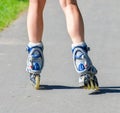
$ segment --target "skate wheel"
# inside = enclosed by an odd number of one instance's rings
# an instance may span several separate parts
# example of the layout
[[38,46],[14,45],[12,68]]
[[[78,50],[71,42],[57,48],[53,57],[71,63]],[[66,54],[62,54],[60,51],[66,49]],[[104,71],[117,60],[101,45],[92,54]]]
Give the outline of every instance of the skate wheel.
[[40,76],[38,74],[35,78],[36,84],[35,85],[35,89],[38,90],[40,89]]
[[92,87],[90,88],[94,90],[95,88],[95,86],[92,79],[90,82],[91,86]]
[[98,90],[99,90],[99,86],[98,81],[95,75],[95,89]]
[[95,89],[98,90],[99,90],[99,87],[96,83],[95,85]]

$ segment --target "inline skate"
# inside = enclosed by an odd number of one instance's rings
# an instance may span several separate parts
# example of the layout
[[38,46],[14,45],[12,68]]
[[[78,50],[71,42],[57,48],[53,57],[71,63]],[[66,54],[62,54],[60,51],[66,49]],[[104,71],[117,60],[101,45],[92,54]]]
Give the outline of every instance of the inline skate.
[[73,60],[74,66],[76,71],[79,75],[79,85],[80,87],[84,87],[86,89],[93,89],[98,90],[99,86],[97,78],[95,75],[97,74],[97,70],[93,65],[90,58],[89,59],[88,52],[90,49],[91,48],[87,47],[86,43],[82,42],[84,43],[78,44],[72,44],[72,48]]
[[30,75],[30,79],[36,90],[37,88],[37,90],[40,89],[40,74],[42,70],[44,63],[43,49],[43,45],[44,44],[40,43],[35,46],[30,46],[28,43],[27,49],[28,53],[27,64],[26,70],[29,74]]

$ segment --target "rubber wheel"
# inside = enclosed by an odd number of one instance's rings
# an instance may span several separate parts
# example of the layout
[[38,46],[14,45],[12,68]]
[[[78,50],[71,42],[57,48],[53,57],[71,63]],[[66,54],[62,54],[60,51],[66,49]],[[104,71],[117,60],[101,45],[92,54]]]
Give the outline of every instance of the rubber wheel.
[[40,76],[37,75],[35,78],[36,84],[35,85],[35,89],[38,90],[40,89]]

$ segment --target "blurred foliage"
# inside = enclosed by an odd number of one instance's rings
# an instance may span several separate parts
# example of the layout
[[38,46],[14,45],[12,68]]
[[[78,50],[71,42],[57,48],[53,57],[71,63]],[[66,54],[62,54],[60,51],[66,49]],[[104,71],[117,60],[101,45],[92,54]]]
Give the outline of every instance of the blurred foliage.
[[28,0],[0,0],[0,30],[5,29],[3,28],[7,26],[15,19],[16,19],[20,12],[24,11],[27,7],[28,5]]

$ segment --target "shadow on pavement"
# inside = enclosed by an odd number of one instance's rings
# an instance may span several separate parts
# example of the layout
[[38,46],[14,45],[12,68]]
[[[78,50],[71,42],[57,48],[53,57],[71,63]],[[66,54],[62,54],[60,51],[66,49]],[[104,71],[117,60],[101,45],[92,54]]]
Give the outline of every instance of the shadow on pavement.
[[[116,93],[120,93],[120,86],[112,86],[108,87],[100,87],[99,90],[91,92],[91,93],[88,94],[90,95],[99,95],[103,94]],[[55,90],[53,89],[61,90],[65,90],[68,89],[66,90],[73,89],[82,89],[84,88],[76,87],[69,86],[57,85],[41,85],[40,88],[40,90]]]
[[98,95],[102,94],[115,93],[120,93],[120,86],[111,86],[107,87],[99,87],[101,88],[97,91],[95,91],[89,94],[90,95]]
[[80,89],[80,87],[76,87],[68,86],[56,85],[41,85],[40,88],[40,90],[47,90],[60,89]]

